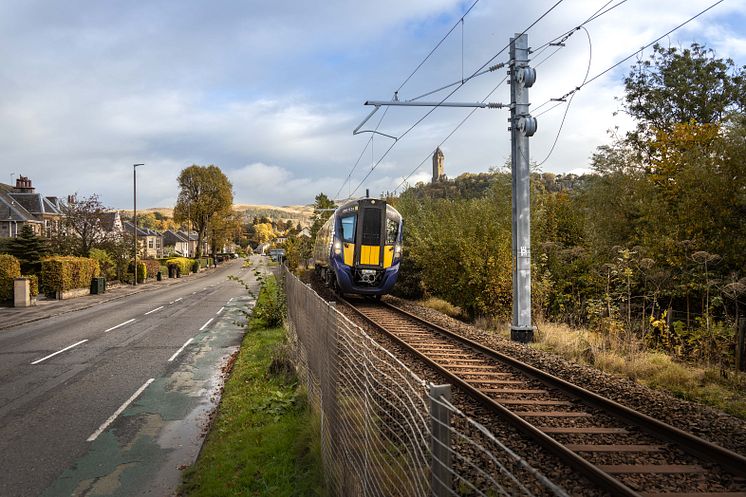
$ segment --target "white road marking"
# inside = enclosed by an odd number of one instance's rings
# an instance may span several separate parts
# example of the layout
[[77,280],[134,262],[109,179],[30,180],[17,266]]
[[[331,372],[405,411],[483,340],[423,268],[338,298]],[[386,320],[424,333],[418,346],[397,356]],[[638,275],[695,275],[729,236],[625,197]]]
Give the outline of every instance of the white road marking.
[[224,309],[224,307],[221,307],[216,313],[216,315],[219,315]]
[[196,292],[192,292],[192,295],[196,294],[198,292],[194,291]]
[[154,378],[150,378],[139,389],[116,410],[114,414],[107,419],[96,431],[87,438],[86,442],[91,442],[95,440],[127,407],[131,403],[154,381]]
[[227,303],[231,303],[234,299],[235,298],[230,298]]
[[104,331],[105,333],[113,330],[118,328],[135,321],[135,318],[129,320],[119,324]]
[[199,330],[200,331],[202,331],[212,322],[214,318],[210,318]]
[[30,363],[31,365],[35,365],[44,361],[59,354],[75,347],[89,340],[85,339],[62,349],[49,355],[37,360]]
[[182,300],[183,298],[181,297],[176,299],[175,298],[174,302],[178,302]]
[[193,338],[189,338],[180,349],[177,350],[168,360],[168,362],[172,362],[178,355],[181,352],[193,341]]
[[164,306],[161,306],[145,313],[144,315],[148,315],[152,313],[156,312],[164,308]]

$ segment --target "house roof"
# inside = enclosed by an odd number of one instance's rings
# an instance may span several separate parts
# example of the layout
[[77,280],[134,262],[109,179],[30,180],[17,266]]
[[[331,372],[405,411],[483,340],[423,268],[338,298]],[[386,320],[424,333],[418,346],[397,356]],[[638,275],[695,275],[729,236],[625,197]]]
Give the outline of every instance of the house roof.
[[[162,236],[160,232],[151,229],[138,226],[137,231],[137,236],[141,237],[150,236],[154,236],[158,237]],[[133,230],[133,223],[129,221],[122,222],[125,233],[131,233]]]
[[169,245],[179,243],[187,243],[188,241],[185,235],[174,231],[169,229],[163,232],[164,244]]
[[[114,231],[116,228],[116,222],[119,218],[119,214],[116,210],[112,212],[104,212],[99,214],[98,218],[100,222],[101,228],[107,231]],[[121,225],[121,219],[120,222]]]
[[0,220],[7,220],[23,222],[41,222],[35,218],[36,215],[47,214],[61,215],[61,204],[57,197],[45,197],[37,193],[22,193],[16,192],[12,186],[6,184],[0,183]]

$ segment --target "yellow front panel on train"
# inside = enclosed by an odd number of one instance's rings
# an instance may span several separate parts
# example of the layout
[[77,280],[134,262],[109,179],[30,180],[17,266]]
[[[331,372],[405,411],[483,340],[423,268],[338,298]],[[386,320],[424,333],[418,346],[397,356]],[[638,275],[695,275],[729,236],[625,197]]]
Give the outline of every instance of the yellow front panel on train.
[[394,246],[385,246],[384,251],[384,262],[383,266],[384,268],[388,268],[392,265],[393,259],[394,250]]
[[354,255],[354,244],[344,243],[344,253],[343,257],[344,261],[344,264],[351,266],[353,265]]
[[380,247],[376,246],[368,246],[362,245],[361,250],[360,263],[367,265],[378,265],[380,257],[379,258]]

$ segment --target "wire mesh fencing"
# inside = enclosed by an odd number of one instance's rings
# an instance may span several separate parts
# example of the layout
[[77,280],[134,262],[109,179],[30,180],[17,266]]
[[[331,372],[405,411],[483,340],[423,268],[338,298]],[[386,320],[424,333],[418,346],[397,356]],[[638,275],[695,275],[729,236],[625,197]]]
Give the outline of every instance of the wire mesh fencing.
[[465,414],[451,403],[450,386],[429,384],[359,327],[338,311],[334,303],[327,302],[284,268],[282,274],[287,301],[289,335],[298,356],[298,371],[307,388],[310,402],[321,418],[321,448],[326,482],[330,495],[357,497],[466,496],[567,495],[563,491],[506,446],[485,427]]

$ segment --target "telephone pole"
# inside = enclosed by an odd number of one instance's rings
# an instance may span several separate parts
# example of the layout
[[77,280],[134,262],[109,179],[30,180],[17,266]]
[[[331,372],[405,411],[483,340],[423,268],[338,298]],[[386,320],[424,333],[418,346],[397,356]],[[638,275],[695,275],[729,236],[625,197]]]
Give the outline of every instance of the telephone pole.
[[510,58],[511,114],[510,118],[512,187],[512,249],[513,271],[513,315],[511,327],[511,340],[522,342],[532,342],[534,330],[531,320],[531,254],[530,231],[530,188],[529,137],[533,135],[537,126],[536,120],[529,113],[529,99],[528,90],[536,80],[535,70],[528,66],[528,34],[518,34],[510,40]]

